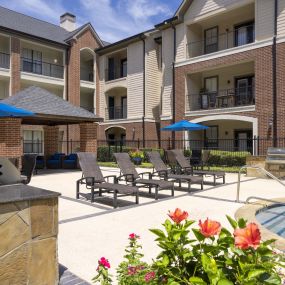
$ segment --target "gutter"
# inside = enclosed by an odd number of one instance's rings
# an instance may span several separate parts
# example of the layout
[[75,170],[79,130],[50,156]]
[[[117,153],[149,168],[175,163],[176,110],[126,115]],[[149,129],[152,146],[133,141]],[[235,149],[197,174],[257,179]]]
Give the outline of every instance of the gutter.
[[278,112],[277,103],[278,105],[277,98],[277,38],[278,28],[277,24],[278,18],[278,0],[274,0],[274,31],[272,49],[272,68],[273,78],[272,82],[273,96],[273,146],[277,148],[277,138],[278,122],[277,120],[278,116]]
[[[69,99],[69,71],[70,53],[70,48],[67,48],[66,51],[66,57],[65,61],[66,67],[65,82],[66,86],[66,91],[65,95],[66,97],[66,101],[70,100]],[[67,153],[69,153],[69,126],[67,123],[66,127],[66,131],[67,149]]]

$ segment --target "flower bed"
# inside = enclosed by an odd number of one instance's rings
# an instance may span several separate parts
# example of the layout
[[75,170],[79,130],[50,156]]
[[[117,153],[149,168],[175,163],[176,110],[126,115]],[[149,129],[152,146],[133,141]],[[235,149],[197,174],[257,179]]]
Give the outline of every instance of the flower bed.
[[[198,222],[198,228],[194,227],[195,221],[188,220],[188,212],[177,209],[173,212],[168,214],[170,218],[163,223],[164,230],[154,229],[149,230],[155,234],[158,245],[163,251],[153,260],[152,264],[148,264],[142,260],[143,256],[139,242],[140,237],[133,233],[129,235],[129,244],[126,249],[124,259],[117,268],[117,276],[118,284],[123,285],[158,284],[181,285],[231,285],[238,284],[242,285],[285,284],[280,270],[285,264],[284,255],[273,250],[271,246],[273,240],[262,242],[259,227],[254,223],[247,223],[242,219],[236,221],[229,217],[227,218],[233,228],[232,232],[221,226],[219,222],[208,219]],[[110,264],[104,257],[98,261],[97,276],[92,280],[103,285],[112,284],[112,277],[109,273]],[[194,235],[195,239],[190,236],[190,230]]]

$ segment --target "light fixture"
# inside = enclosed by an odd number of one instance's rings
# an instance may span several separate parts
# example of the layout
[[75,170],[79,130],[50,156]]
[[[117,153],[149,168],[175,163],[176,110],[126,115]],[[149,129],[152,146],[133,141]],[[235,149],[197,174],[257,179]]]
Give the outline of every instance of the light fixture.
[[58,62],[58,60],[56,59],[54,59],[54,63],[57,64]]

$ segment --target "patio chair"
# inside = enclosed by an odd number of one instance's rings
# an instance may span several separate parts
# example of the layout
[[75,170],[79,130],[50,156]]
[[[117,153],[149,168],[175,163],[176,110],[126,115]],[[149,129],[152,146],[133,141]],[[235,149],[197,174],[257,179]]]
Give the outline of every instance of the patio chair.
[[[114,153],[114,156],[117,162],[120,169],[121,175],[116,179],[121,180],[125,180],[127,184],[128,183],[132,183],[132,185],[143,187],[147,187],[149,188],[149,192],[151,195],[151,191],[152,187],[155,187],[155,200],[159,199],[158,198],[158,191],[161,190],[166,190],[170,189],[171,191],[171,195],[174,196],[174,184],[175,183],[161,180],[156,180],[152,179],[152,175],[151,172],[138,173],[134,165],[131,161],[130,156],[126,153]],[[147,175],[149,179],[144,179],[145,175]]]
[[23,179],[22,182],[24,184],[29,184],[30,182],[35,169],[36,163],[36,161],[37,155],[33,154],[28,154],[30,155],[24,155],[22,159],[22,169],[21,174],[27,178],[25,179]]
[[225,173],[224,171],[220,171],[200,170],[193,170],[193,168],[190,163],[186,158],[183,153],[183,150],[175,149],[177,150],[170,150],[167,152],[172,152],[172,155],[174,155],[176,160],[177,164],[180,168],[181,173],[188,174],[205,176],[205,177],[209,176],[213,176],[214,184],[215,186],[216,184],[216,180],[219,179],[223,179],[223,184],[225,184]]
[[77,155],[76,153],[72,153],[64,157],[62,163],[62,167],[65,169],[76,169],[77,167]]
[[169,180],[171,181],[178,182],[179,183],[179,187],[181,187],[181,183],[184,182],[188,183],[188,189],[190,192],[191,188],[191,184],[200,184],[201,186],[201,191],[203,188],[203,177],[199,176],[173,174],[170,169],[167,168],[167,167],[161,158],[160,153],[156,151],[152,151],[150,152],[146,152],[150,162],[152,163],[154,168],[153,171],[152,176],[156,175],[161,178],[165,180]]
[[202,150],[193,149],[191,154],[190,161],[191,166],[198,169],[200,166],[203,170],[202,152]]
[[[101,197],[103,192],[108,193],[113,193],[113,205],[116,209],[118,205],[116,198],[126,196],[135,195],[135,203],[139,205],[139,193],[138,188],[134,186],[124,185],[118,184],[117,178],[113,175],[104,177],[98,164],[97,165],[96,155],[93,153],[78,153],[79,164],[81,168],[82,172],[82,178],[76,181],[76,198],[79,199],[80,192],[79,192],[81,183],[82,184],[86,185],[86,188],[91,190],[91,202],[94,202],[95,189],[99,189],[99,197]],[[108,182],[113,177],[113,183]]]
[[47,159],[46,164],[47,168],[52,169],[57,169],[62,168],[62,162],[65,156],[65,154],[63,153],[55,153],[55,154],[51,156]]
[[46,168],[45,167],[45,160],[44,156],[39,155],[39,156],[36,157],[36,164],[35,169],[37,170]]

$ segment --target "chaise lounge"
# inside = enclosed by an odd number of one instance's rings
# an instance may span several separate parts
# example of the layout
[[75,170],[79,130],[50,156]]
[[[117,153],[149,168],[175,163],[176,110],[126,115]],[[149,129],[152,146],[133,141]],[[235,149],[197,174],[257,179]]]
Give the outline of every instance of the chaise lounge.
[[[125,180],[127,184],[128,183],[131,183],[136,186],[139,185],[139,187],[147,187],[149,188],[149,192],[151,195],[151,191],[152,187],[155,187],[155,200],[159,199],[158,198],[158,191],[161,190],[171,190],[171,195],[174,196],[174,184],[175,183],[161,180],[156,180],[152,179],[152,175],[150,172],[138,173],[128,154],[126,153],[114,153],[114,156],[117,162],[121,172],[121,176],[117,178],[119,179],[117,180]],[[144,179],[144,175],[148,175],[148,179]]]
[[[125,196],[135,195],[135,203],[139,205],[139,193],[138,188],[134,186],[125,185],[117,184],[118,180],[117,180],[116,176],[108,176],[104,177],[100,168],[97,162],[95,153],[78,153],[79,164],[81,168],[82,172],[82,178],[76,182],[76,199],[79,199],[80,194],[80,185],[85,185],[87,189],[91,189],[91,202],[94,202],[95,189],[99,189],[98,195],[101,197],[103,192],[108,193],[113,193],[113,205],[116,209],[118,205],[117,198]],[[113,183],[108,182],[113,177]]]
[[190,163],[186,158],[184,155],[182,150],[176,149],[175,150],[171,150],[167,151],[168,158],[175,158],[175,161],[179,167],[182,173],[187,174],[205,176],[213,176],[213,180],[215,187],[216,185],[216,180],[219,179],[223,179],[223,184],[225,184],[225,173],[224,171],[220,171],[200,170],[193,170],[193,168]]
[[160,154],[156,151],[151,151],[153,152],[146,152],[147,155],[154,168],[153,171],[152,176],[156,175],[160,178],[164,179],[165,180],[177,182],[179,183],[179,187],[181,187],[181,183],[184,182],[188,183],[188,189],[190,192],[191,188],[191,184],[200,184],[201,186],[201,190],[203,190],[203,177],[199,176],[195,176],[184,174],[175,174],[171,173],[171,169],[168,169],[167,167],[161,158]]

